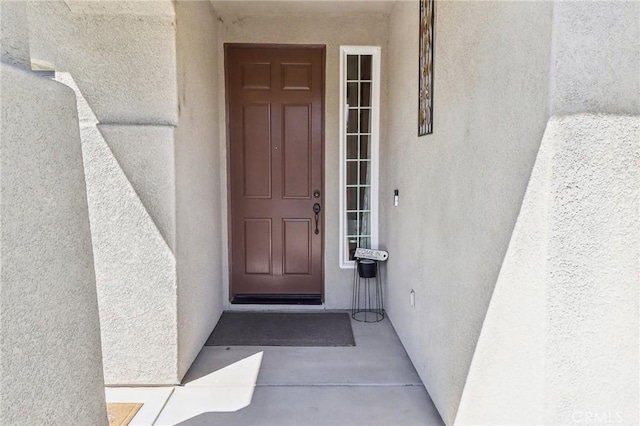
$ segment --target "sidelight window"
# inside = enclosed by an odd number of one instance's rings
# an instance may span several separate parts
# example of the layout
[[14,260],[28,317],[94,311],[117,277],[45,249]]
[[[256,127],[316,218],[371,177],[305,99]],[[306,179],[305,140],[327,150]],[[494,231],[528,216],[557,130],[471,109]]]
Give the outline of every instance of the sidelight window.
[[378,165],[380,77],[380,47],[344,46],[341,49],[341,97],[340,110],[341,124],[340,129],[341,171],[340,175],[341,203],[341,239],[340,250],[341,268],[353,267],[354,254],[356,247],[377,248],[378,238]]

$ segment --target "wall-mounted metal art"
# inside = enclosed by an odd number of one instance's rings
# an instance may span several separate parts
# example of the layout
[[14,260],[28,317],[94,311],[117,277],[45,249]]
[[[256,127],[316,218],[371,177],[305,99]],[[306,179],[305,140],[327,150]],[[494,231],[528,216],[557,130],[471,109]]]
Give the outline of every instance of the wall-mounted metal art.
[[419,59],[419,120],[418,137],[432,133],[433,117],[433,66],[434,38],[435,0],[420,0]]

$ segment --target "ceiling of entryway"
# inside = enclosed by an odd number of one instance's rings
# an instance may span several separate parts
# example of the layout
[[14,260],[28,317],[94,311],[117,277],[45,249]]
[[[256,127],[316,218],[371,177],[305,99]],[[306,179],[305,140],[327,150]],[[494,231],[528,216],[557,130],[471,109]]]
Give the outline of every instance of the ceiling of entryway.
[[347,1],[335,0],[313,1],[302,0],[274,1],[270,0],[246,1],[242,0],[228,1],[211,0],[214,8],[221,17],[230,17],[253,16],[259,15],[266,16],[297,15],[351,15],[360,13],[367,14],[388,14],[396,0],[365,0]]

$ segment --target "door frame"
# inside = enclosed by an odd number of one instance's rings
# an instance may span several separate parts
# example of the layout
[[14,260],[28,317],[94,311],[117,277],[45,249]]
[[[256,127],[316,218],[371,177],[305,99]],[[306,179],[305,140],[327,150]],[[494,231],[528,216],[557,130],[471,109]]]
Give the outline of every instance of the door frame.
[[[222,85],[225,95],[224,103],[225,113],[224,127],[225,131],[226,183],[226,202],[227,216],[226,220],[227,230],[227,250],[228,302],[233,304],[234,294],[233,284],[232,233],[232,224],[231,181],[230,134],[229,130],[230,120],[229,114],[230,110],[230,98],[227,84],[229,80],[228,75],[229,70],[227,64],[228,50],[232,48],[271,49],[311,49],[321,51],[322,61],[322,74],[321,78],[322,88],[322,108],[321,115],[322,119],[321,130],[321,189],[323,196],[323,204],[326,205],[325,175],[326,164],[325,157],[326,100],[326,44],[292,44],[248,43],[224,43],[222,59],[224,68]],[[325,303],[325,266],[326,232],[325,219],[327,212],[323,209],[320,218],[322,232],[321,239],[321,262],[322,266],[321,273],[321,304]],[[269,301],[265,299],[254,303],[263,305],[274,304],[291,304],[295,305],[306,304],[298,299],[287,300],[286,296],[282,296]]]

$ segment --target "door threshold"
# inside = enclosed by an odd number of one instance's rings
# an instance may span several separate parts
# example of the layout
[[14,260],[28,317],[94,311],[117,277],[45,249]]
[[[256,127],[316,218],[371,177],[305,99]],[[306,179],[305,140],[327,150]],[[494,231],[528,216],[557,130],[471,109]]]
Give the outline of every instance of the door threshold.
[[275,304],[229,304],[224,307],[224,311],[235,312],[268,312],[281,313],[285,312],[294,313],[325,312],[329,312],[324,305],[307,305]]
[[235,295],[231,301],[231,305],[246,305],[248,304],[257,305],[322,305],[322,299],[321,295]]

